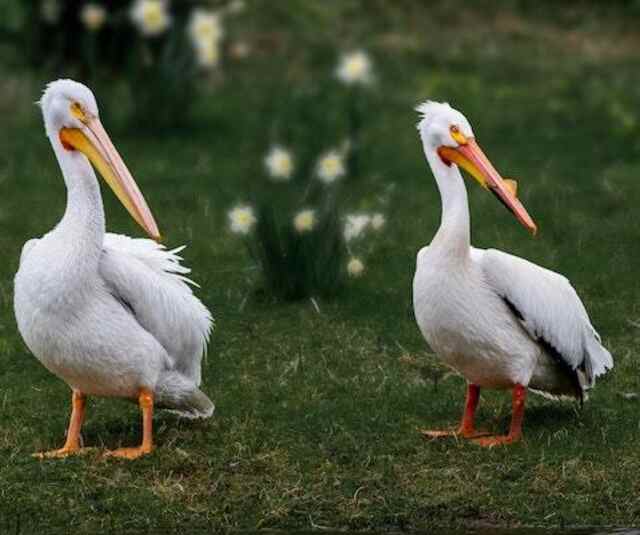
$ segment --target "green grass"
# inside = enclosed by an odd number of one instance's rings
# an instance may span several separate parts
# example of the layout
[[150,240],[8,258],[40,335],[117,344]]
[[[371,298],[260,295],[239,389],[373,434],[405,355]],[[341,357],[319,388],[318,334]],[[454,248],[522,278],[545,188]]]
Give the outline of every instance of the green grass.
[[[523,10],[513,1],[500,11],[490,3],[443,2],[426,9],[419,2],[373,3],[371,9],[348,15],[355,2],[344,2],[342,11],[334,5],[305,43],[319,48],[298,47],[296,36],[313,24],[307,11],[267,11],[252,21],[251,32],[272,32],[270,44],[246,64],[228,67],[226,83],[199,101],[192,129],[141,135],[120,114],[121,99],[105,85],[93,87],[103,105],[103,120],[145,193],[169,245],[188,244],[185,257],[202,289],[199,293],[218,321],[203,375],[204,389],[218,405],[214,419],[196,424],[158,414],[155,453],[137,462],[106,461],[96,456],[38,463],[30,453],[61,445],[69,411],[69,390],[31,356],[18,335],[12,311],[12,282],[23,241],[51,229],[64,211],[64,186],[33,103],[46,79],[38,75],[15,74],[4,78],[0,90],[0,182],[3,192],[0,220],[0,446],[0,526],[19,515],[23,526],[35,522],[82,531],[145,529],[158,526],[251,529],[361,529],[454,527],[639,525],[640,521],[639,400],[625,400],[619,393],[639,391],[640,289],[638,278],[640,231],[637,216],[640,193],[640,73],[637,67],[637,10],[627,17],[619,6],[604,19],[597,8],[554,7]],[[520,196],[541,229],[533,240],[494,199],[469,182],[475,245],[499,247],[566,274],[573,281],[616,361],[616,369],[597,385],[584,409],[531,397],[525,420],[525,440],[520,444],[488,451],[462,441],[423,442],[416,429],[450,425],[460,418],[464,381],[441,367],[423,342],[410,311],[410,291],[416,251],[431,239],[439,223],[440,201],[417,138],[413,105],[426,98],[448,100],[469,116],[481,145],[499,170],[520,180]],[[227,232],[225,211],[259,179],[263,151],[270,141],[273,88],[322,78],[333,67],[333,46],[366,45],[375,57],[379,82],[365,119],[363,160],[370,179],[352,185],[349,198],[355,204],[388,181],[397,184],[388,215],[389,224],[364,277],[331,302],[320,301],[320,315],[309,302],[283,305],[252,297],[252,273],[243,245]],[[134,406],[117,400],[91,399],[83,435],[86,444],[108,447],[136,444],[140,435],[139,417]],[[510,396],[489,392],[482,397],[478,420],[496,432],[507,429],[510,414]],[[111,194],[104,190],[109,229],[140,235]]]

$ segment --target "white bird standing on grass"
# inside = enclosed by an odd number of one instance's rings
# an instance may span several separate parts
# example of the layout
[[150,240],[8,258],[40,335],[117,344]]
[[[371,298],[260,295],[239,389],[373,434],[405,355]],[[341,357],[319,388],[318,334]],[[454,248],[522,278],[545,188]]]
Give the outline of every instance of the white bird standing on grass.
[[28,347],[44,366],[67,383],[72,388],[72,413],[65,444],[61,449],[39,454],[40,457],[61,457],[80,452],[80,431],[84,416],[86,395],[127,398],[138,401],[143,415],[143,439],[140,447],[116,449],[107,453],[115,457],[135,458],[152,451],[152,418],[154,405],[193,418],[212,416],[214,405],[200,389],[201,364],[212,326],[211,313],[193,294],[185,276],[190,270],[180,265],[179,249],[169,251],[152,240],[105,233],[105,218],[99,185],[91,164],[97,169],[132,216],[155,241],[160,237],[156,223],[139,189],[101,124],[94,95],[85,85],[69,80],[59,80],[48,85],[40,102],[48,136],[63,174],[67,190],[67,206],[63,217],[54,229],[41,238],[28,241],[23,248],[15,284],[14,306],[19,329]]
[[[464,169],[503,203],[527,229],[535,234],[536,226],[516,196],[515,181],[503,180],[476,143],[473,132],[466,118],[447,104],[427,102],[416,108],[422,115],[418,128],[427,160],[435,177],[442,201],[441,225],[430,245],[419,250],[413,288],[415,315],[422,334],[435,352],[445,363],[462,374],[468,382],[465,411],[459,429],[450,431],[423,431],[426,437],[461,436],[484,446],[511,443],[520,440],[527,389],[553,397],[572,397],[582,400],[597,378],[613,367],[612,356],[603,346],[576,292],[565,277],[519,258],[497,250],[474,249],[470,243],[470,225],[467,195],[459,167]],[[509,433],[503,436],[483,436],[475,430],[474,419],[480,388],[512,389],[512,418]]]

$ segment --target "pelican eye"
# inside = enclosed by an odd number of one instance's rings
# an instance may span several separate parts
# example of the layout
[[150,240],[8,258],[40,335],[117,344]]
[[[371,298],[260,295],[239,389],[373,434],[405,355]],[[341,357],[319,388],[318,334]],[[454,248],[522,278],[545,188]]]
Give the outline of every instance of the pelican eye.
[[83,122],[87,122],[87,115],[84,110],[82,106],[77,102],[74,101],[70,106],[70,111],[73,116],[79,120]]
[[457,125],[451,125],[450,128],[450,132],[453,139],[460,145],[466,145],[468,142],[466,136],[462,133]]

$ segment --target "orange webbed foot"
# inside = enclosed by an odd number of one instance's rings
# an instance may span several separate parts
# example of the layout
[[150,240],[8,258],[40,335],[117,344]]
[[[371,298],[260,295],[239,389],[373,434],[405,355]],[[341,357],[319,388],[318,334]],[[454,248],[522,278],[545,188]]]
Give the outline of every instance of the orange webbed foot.
[[149,448],[140,446],[142,447],[137,447],[121,448],[105,452],[104,457],[112,457],[125,459],[130,460],[134,460],[151,453],[153,450],[153,448]]

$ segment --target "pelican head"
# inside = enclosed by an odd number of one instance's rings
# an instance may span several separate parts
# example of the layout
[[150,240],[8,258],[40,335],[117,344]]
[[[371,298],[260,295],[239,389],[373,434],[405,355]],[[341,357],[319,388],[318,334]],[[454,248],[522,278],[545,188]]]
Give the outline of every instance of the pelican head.
[[426,154],[436,154],[446,166],[456,165],[466,171],[479,182],[481,186],[493,193],[533,235],[538,228],[516,196],[517,186],[515,181],[502,178],[485,155],[477,143],[470,123],[464,115],[447,104],[428,101],[415,108],[423,116],[417,126]]
[[102,176],[133,218],[154,239],[160,239],[159,230],[147,204],[134,179],[115,148],[99,119],[99,112],[95,97],[89,88],[82,84],[71,80],[58,80],[48,84],[40,101],[47,134],[54,144],[59,143],[65,151],[83,153]]

